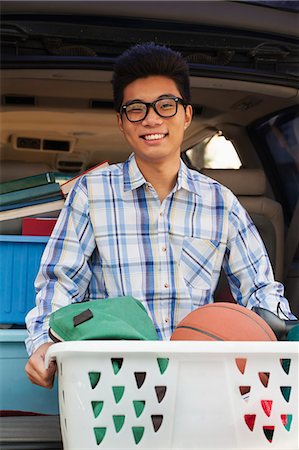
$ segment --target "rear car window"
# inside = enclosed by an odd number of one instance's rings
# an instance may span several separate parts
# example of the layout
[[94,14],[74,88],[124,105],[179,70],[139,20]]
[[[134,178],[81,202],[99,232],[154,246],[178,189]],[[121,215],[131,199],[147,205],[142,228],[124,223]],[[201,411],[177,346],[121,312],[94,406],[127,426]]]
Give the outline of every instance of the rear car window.
[[196,145],[186,151],[187,156],[192,165],[197,169],[207,168],[212,169],[239,169],[242,164],[233,143],[224,136],[220,130],[218,133],[201,141]]
[[253,133],[253,138],[260,140],[260,155],[265,167],[265,171],[269,171],[269,178],[276,196],[284,206],[288,218],[291,218],[293,212],[299,197],[299,109],[297,108],[273,116],[258,124]]

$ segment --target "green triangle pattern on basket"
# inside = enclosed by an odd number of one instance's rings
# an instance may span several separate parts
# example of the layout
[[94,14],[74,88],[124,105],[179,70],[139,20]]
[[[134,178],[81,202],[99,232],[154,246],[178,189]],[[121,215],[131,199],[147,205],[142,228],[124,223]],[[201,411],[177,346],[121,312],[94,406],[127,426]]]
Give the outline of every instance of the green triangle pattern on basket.
[[95,429],[94,427],[95,438],[96,436],[96,442],[98,446],[103,440],[105,436],[106,432],[106,427],[96,427]]
[[282,358],[280,361],[282,367],[286,374],[289,374],[291,362],[291,359],[286,358]]
[[281,386],[280,389],[283,396],[287,403],[288,402],[289,402],[291,391],[291,386]]
[[141,415],[144,409],[145,405],[145,401],[141,400],[137,400],[133,401],[133,404],[135,412],[137,419]]
[[144,427],[132,427],[132,429],[134,437],[135,443],[138,444],[142,438],[144,433]]
[[118,433],[121,429],[123,426],[125,419],[125,415],[113,415],[113,419],[116,432]]
[[119,403],[124,393],[125,387],[123,386],[113,386],[112,388],[116,404],[117,403]]
[[168,366],[169,362],[169,358],[157,358],[158,366],[159,364],[160,373],[163,374],[166,370]]
[[99,381],[101,376],[101,372],[88,372],[90,383],[93,390],[97,385]]
[[122,366],[123,360],[123,358],[111,358],[112,365],[114,374],[116,375],[120,370]]
[[102,401],[93,401],[91,402],[94,415],[95,418],[97,418],[101,412],[103,407],[104,402]]
[[290,432],[290,429],[292,421],[292,415],[290,414],[286,414],[288,415],[281,415],[281,417],[283,424],[288,432],[289,430]]

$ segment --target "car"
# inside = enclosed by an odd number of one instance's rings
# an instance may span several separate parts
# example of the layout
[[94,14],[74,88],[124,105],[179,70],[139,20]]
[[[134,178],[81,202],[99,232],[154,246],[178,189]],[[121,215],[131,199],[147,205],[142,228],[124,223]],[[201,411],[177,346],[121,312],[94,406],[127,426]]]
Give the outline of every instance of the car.
[[[189,62],[194,118],[182,145],[182,158],[187,165],[224,184],[236,194],[256,224],[269,253],[276,279],[283,282],[293,313],[299,317],[299,250],[298,246],[299,148],[299,41],[299,2],[287,1],[209,1],[160,2],[140,1],[38,1],[4,1],[1,13],[1,183],[42,173],[55,173],[60,182],[64,182],[106,160],[111,164],[125,160],[131,152],[117,128],[113,106],[111,80],[114,61],[119,54],[135,43],[154,42],[166,45],[181,52]],[[12,217],[0,211],[3,290],[1,294],[1,358],[5,361],[1,389],[1,449],[62,449],[59,425],[57,384],[51,392],[30,384],[23,369],[26,362],[24,316],[34,303],[33,282],[47,237],[22,236],[23,216]],[[219,301],[233,301],[223,273],[214,298]],[[59,210],[43,216],[54,220]],[[27,301],[15,301],[17,296]]]

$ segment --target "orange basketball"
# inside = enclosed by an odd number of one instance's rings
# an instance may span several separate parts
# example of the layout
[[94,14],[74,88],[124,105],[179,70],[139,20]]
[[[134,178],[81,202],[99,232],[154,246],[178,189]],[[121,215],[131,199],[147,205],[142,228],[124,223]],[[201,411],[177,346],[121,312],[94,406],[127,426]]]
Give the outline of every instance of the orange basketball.
[[277,341],[276,336],[268,324],[259,316],[254,312],[242,306],[236,304],[225,302],[219,302],[211,304],[205,305],[191,312],[178,324],[171,337],[171,340],[189,340],[212,341]]

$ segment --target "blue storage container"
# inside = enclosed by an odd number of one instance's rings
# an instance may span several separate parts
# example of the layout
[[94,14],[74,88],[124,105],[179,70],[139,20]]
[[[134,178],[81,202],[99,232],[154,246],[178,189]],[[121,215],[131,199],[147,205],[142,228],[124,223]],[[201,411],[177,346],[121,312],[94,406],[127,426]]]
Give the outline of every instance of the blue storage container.
[[47,236],[26,236],[2,235],[0,238],[0,255],[1,259],[0,282],[0,290],[1,294],[0,305],[0,324],[24,324],[24,319],[27,313],[35,304],[35,294],[34,283],[39,267],[41,257],[49,237]]
[[1,380],[0,387],[0,411],[13,412],[26,412],[44,414],[58,414],[59,409],[58,407],[57,382],[55,382],[53,389],[49,390],[33,384],[28,379],[24,369],[28,359],[28,355],[26,351],[24,342],[28,332],[24,330],[6,329],[8,330],[0,330],[0,357],[1,371],[0,376]]

